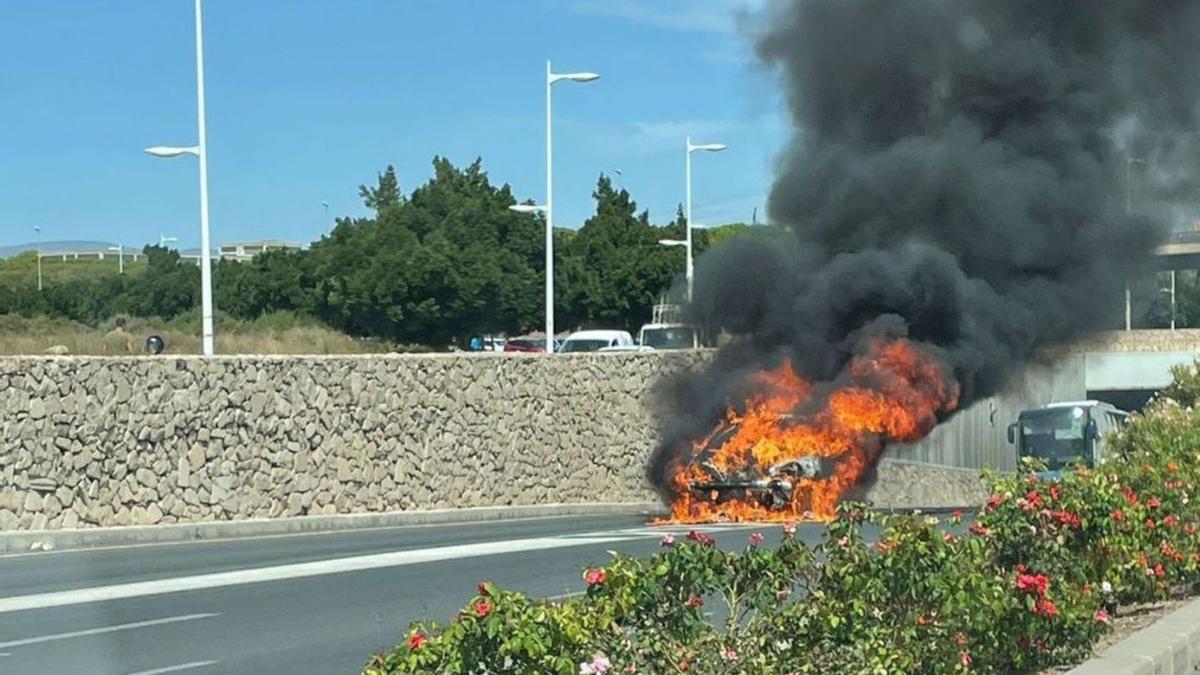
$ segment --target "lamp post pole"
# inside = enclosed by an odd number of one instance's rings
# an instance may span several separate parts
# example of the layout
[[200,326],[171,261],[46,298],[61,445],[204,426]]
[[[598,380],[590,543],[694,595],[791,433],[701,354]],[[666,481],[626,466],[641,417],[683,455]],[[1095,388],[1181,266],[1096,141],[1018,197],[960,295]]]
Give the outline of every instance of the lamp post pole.
[[39,292],[43,290],[42,261],[42,256],[40,244],[40,226],[35,226],[34,229],[36,237],[36,252],[37,258],[36,262],[37,272],[37,288]]
[[686,205],[685,216],[686,268],[687,300],[690,305],[693,300],[693,287],[694,265],[692,227],[693,223],[692,214],[692,180],[691,157],[693,152],[698,151],[719,152],[725,150],[727,146],[720,143],[701,144],[693,145],[689,136],[685,137],[686,156],[685,165],[685,199]]
[[580,82],[591,82],[600,78],[597,73],[585,72],[554,74],[551,68],[551,62],[547,59],[546,68],[546,198],[544,209],[546,222],[545,237],[545,271],[546,277],[545,288],[546,354],[554,354],[554,295],[553,228],[552,109],[552,87],[557,81],[566,80]]
[[[210,242],[205,105],[201,0],[195,0],[195,25],[198,121],[198,142],[196,146],[182,147],[160,146],[147,148],[146,152],[154,156],[168,158],[189,154],[197,156],[199,163],[201,225],[201,249],[200,253],[201,273],[202,335],[202,349],[205,357],[212,357],[214,353],[214,340]],[[160,236],[160,245],[166,241]]]

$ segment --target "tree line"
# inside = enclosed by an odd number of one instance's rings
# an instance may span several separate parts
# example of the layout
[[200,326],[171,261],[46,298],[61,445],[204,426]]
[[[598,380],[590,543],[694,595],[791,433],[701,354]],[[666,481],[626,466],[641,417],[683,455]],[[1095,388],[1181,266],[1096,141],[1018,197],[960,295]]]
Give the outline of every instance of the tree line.
[[[508,185],[493,185],[478,159],[463,169],[438,156],[433,161],[433,178],[404,195],[391,165],[377,176],[376,184],[360,186],[360,195],[373,217],[337,219],[332,231],[302,251],[268,251],[247,262],[215,261],[213,275],[214,303],[218,311],[239,319],[251,319],[280,310],[313,316],[350,335],[437,346],[465,342],[471,335],[520,334],[544,327],[544,221],[541,216],[514,212],[508,208],[517,202]],[[577,230],[555,229],[555,309],[557,330],[598,327],[634,330],[650,319],[653,303],[669,293],[685,267],[683,247],[663,247],[658,240],[684,238],[685,222],[681,208],[670,223],[655,226],[627,192],[602,174],[594,189],[595,213]],[[200,301],[199,268],[173,250],[148,245],[146,270],[136,275],[75,278],[48,285],[40,293],[33,284],[0,287],[0,314],[47,315],[96,324],[119,314],[167,319],[196,310]],[[714,230],[693,230],[694,248],[699,255],[714,242],[746,227],[738,224]]]

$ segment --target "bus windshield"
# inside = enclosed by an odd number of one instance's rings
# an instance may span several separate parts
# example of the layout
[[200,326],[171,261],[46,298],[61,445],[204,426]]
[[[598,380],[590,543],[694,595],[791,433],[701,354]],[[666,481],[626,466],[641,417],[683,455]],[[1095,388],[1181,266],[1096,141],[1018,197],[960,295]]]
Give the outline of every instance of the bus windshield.
[[1088,414],[1083,407],[1064,407],[1025,412],[1019,417],[1020,439],[1019,452],[1021,457],[1031,457],[1043,461],[1050,471],[1058,471],[1070,464],[1094,465],[1086,433]]

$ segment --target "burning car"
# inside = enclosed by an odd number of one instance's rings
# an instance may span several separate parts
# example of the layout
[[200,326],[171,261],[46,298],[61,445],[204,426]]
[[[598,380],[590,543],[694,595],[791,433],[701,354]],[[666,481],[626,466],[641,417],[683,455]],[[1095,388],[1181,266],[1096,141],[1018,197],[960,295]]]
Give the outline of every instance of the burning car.
[[[797,500],[797,491],[802,485],[830,477],[833,473],[836,459],[814,455],[790,458],[761,468],[749,465],[734,471],[724,471],[713,463],[715,454],[738,436],[741,424],[734,422],[710,438],[704,449],[693,460],[705,477],[691,480],[687,487],[697,499],[719,502],[731,500],[754,502],[767,509],[778,510],[791,508]],[[741,454],[750,455],[751,448],[745,448]],[[789,416],[781,416],[781,423],[785,424]]]
[[833,519],[840,501],[854,496],[890,443],[911,442],[927,435],[942,416],[956,408],[959,389],[935,356],[905,339],[878,340],[846,366],[839,380],[816,389],[796,372],[790,361],[749,376],[751,395],[740,404],[730,406],[709,434],[692,442],[672,446],[676,456],[667,465],[671,523],[819,520]]

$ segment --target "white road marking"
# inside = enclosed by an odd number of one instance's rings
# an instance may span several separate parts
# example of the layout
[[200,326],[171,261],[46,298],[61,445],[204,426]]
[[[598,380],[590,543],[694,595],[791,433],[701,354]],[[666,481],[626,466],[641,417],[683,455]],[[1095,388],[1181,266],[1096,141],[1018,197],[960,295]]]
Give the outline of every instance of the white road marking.
[[0,643],[0,648],[8,648],[74,638],[122,631],[214,617],[219,614],[207,613],[169,617],[165,618],[118,625],[29,638],[8,642]]
[[139,671],[135,673],[131,673],[128,675],[158,675],[214,665],[218,662],[209,660],[211,661],[202,661],[186,663],[149,670]]
[[541,537],[502,541],[435,547],[247,569],[55,592],[13,596],[0,598],[0,613],[82,604],[145,596],[359,571],[429,562],[625,541],[637,536],[612,533],[598,533],[594,536],[574,538],[560,537]]

